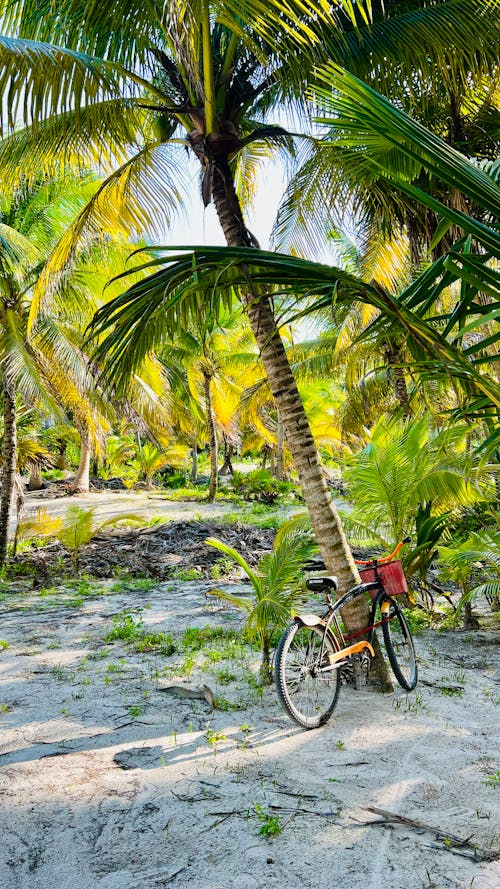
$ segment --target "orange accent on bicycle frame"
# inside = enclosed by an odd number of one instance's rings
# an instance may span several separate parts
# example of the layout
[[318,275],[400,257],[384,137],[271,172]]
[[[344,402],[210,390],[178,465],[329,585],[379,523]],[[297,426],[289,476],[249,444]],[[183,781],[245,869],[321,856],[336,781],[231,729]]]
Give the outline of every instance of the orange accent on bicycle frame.
[[367,649],[372,657],[376,656],[374,650],[370,643],[366,641],[361,641],[338,652],[329,655],[330,663],[333,664],[340,660],[341,660],[363,650]]

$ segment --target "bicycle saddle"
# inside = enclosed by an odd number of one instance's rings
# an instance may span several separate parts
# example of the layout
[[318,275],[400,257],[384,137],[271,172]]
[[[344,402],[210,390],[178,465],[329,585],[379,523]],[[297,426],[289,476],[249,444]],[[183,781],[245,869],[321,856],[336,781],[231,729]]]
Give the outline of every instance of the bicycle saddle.
[[307,579],[306,584],[308,589],[314,592],[321,592],[327,589],[336,591],[338,588],[338,581],[336,576],[328,576],[327,577],[311,578]]

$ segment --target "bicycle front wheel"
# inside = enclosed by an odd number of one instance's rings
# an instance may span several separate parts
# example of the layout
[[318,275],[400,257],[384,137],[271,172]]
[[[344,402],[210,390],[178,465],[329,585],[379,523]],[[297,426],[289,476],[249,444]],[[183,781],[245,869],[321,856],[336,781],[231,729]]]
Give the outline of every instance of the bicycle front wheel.
[[411,633],[404,615],[395,602],[391,599],[389,613],[383,615],[387,618],[382,625],[383,634],[385,646],[390,664],[395,677],[402,688],[408,691],[413,690],[417,685],[418,673],[414,645]]
[[340,677],[338,668],[323,673],[320,669],[330,665],[330,655],[338,649],[332,636],[325,636],[321,627],[307,627],[297,622],[290,625],[281,639],[277,651],[275,663],[275,680],[278,694],[282,704],[292,719],[305,729],[312,729],[321,726],[329,719],[336,705],[340,688]]

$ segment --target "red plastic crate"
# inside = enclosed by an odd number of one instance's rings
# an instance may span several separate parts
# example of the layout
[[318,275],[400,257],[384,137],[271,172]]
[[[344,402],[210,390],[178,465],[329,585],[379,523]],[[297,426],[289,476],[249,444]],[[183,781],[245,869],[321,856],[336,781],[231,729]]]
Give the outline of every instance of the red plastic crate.
[[[400,560],[395,560],[377,566],[377,574],[387,595],[394,596],[408,592],[408,587],[402,564]],[[359,569],[360,576],[364,583],[371,583],[377,580],[375,568],[369,567],[364,567]],[[372,599],[377,595],[377,590],[373,590],[368,592]]]

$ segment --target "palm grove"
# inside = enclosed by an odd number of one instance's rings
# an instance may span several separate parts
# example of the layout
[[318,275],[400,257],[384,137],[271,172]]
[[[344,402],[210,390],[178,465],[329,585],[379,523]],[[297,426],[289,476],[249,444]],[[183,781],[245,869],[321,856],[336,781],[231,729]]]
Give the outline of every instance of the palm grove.
[[[138,416],[163,453],[178,441],[215,446],[223,431],[226,444],[244,415],[260,448],[286,440],[323,558],[345,589],[358,576],[346,537],[326,482],[314,434],[313,410],[306,411],[308,387],[335,378],[344,392],[335,417],[330,416],[329,450],[362,452],[382,414],[398,408],[409,425],[430,410],[435,434],[446,425],[466,433],[467,470],[455,484],[453,460],[444,461],[417,495],[410,523],[430,502],[439,514],[468,498],[491,503],[496,495],[491,466],[497,463],[498,380],[495,361],[498,325],[498,187],[496,183],[499,3],[495,0],[460,0],[385,2],[291,3],[265,8],[259,3],[157,2],[115,3],[112,9],[66,0],[54,10],[50,3],[2,3],[1,76],[5,117],[0,163],[3,182],[29,187],[92,169],[92,196],[53,241],[23,292],[25,319],[3,354],[4,432],[2,521],[5,535],[15,466],[13,405],[16,398],[47,413],[53,400],[66,417],[75,415],[71,404],[37,371],[38,391],[19,385],[34,368],[34,355],[58,346],[58,357],[78,356],[78,367],[61,370],[87,396],[80,414],[81,451],[103,453],[103,442],[125,417]],[[85,267],[118,238],[122,254],[127,239],[139,247],[161,240],[182,201],[190,176],[185,150],[199,163],[200,209],[213,201],[229,249],[178,256],[156,250],[136,263],[135,281],[119,282],[87,302],[101,301],[91,340],[83,333],[92,316],[76,293],[85,283]],[[285,158],[289,178],[273,233],[277,254],[262,254],[245,221],[245,202],[251,197],[260,163]],[[242,333],[240,359],[228,370],[213,350],[213,338],[242,306],[256,345],[250,345]],[[243,405],[217,423],[212,404],[214,380],[221,377]],[[316,319],[314,342],[294,344],[283,324],[302,315]],[[268,390],[267,428],[258,410],[249,411],[244,366],[255,376],[253,396]],[[338,269],[311,262],[329,242],[337,244]],[[59,345],[73,324],[72,349]],[[356,612],[346,617],[355,629],[364,618]],[[2,319],[6,339],[12,338],[10,321]],[[7,243],[5,268],[15,255]],[[217,479],[212,459],[211,496]],[[176,349],[184,350],[182,360],[172,360]],[[355,244],[348,240],[355,222]]]

